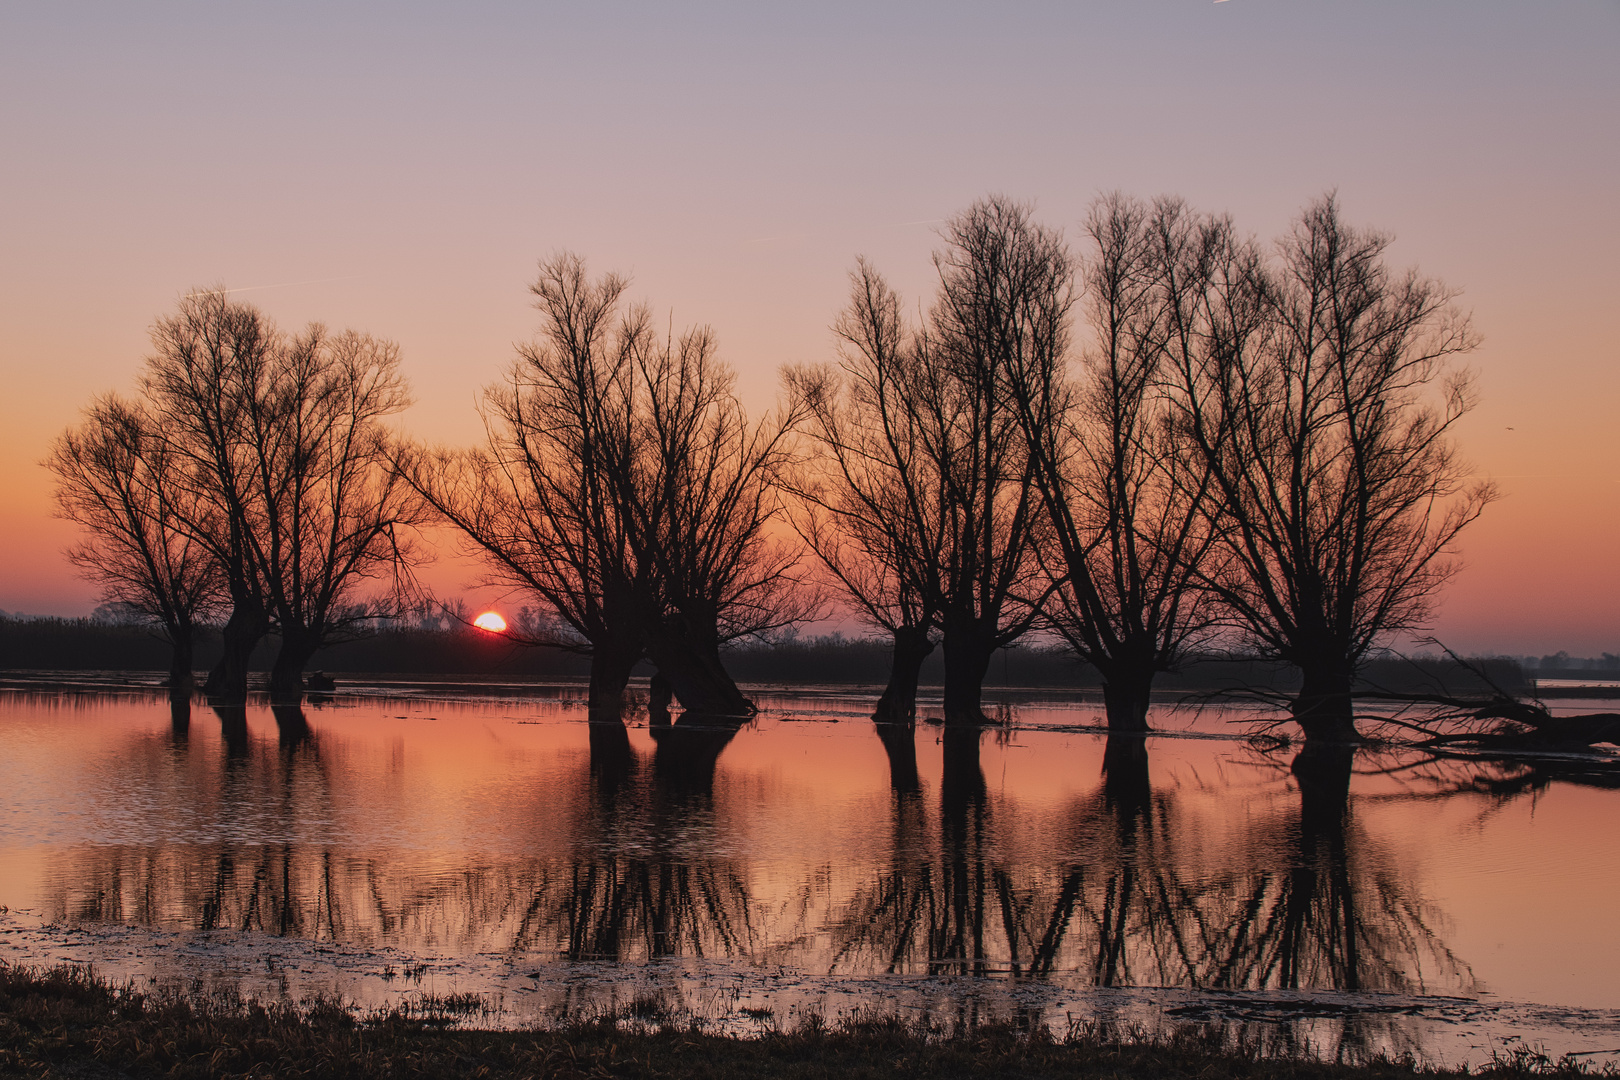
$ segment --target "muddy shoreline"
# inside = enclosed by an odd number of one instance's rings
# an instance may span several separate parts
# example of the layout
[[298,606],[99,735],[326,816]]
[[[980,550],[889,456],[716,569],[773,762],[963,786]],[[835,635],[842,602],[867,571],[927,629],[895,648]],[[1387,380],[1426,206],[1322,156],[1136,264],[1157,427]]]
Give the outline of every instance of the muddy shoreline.
[[461,1023],[468,1028],[507,1030],[562,1027],[634,1010],[724,1036],[747,1037],[793,1027],[814,1014],[830,1023],[876,1016],[950,1024],[1043,1023],[1056,1031],[1079,1022],[1126,1027],[1157,1038],[1196,1025],[1251,1044],[1298,1046],[1328,1060],[1412,1059],[1434,1067],[1477,1066],[1518,1045],[1537,1049],[1555,1059],[1572,1053],[1596,1066],[1620,1063],[1620,1010],[1577,1009],[1498,1000],[1492,996],[1460,997],[1329,991],[1226,991],[1147,987],[1112,988],[1083,985],[1081,977],[823,975],[769,963],[681,958],[635,964],[560,960],[544,954],[514,952],[453,956],[234,931],[168,932],[127,925],[50,923],[30,911],[0,912],[0,962],[39,968],[68,964],[87,966],[115,985],[268,1003],[336,999],[370,1014],[451,998],[462,1002]]

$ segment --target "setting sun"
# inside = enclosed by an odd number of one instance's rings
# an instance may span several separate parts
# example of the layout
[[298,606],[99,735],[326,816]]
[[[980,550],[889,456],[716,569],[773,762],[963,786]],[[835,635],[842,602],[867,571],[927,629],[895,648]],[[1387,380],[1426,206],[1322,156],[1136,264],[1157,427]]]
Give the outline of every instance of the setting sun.
[[494,611],[488,611],[475,618],[473,625],[483,630],[493,633],[501,633],[507,630],[507,622],[500,614]]

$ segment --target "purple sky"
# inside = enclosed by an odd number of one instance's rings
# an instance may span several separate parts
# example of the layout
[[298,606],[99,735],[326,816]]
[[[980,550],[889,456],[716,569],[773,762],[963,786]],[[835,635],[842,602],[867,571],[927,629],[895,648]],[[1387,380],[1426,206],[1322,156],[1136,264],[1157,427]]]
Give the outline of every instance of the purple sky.
[[637,291],[680,323],[712,323],[752,407],[770,404],[780,363],[825,359],[853,257],[867,253],[912,298],[929,288],[933,223],[990,190],[1034,201],[1044,221],[1072,228],[1099,190],[1180,194],[1270,238],[1307,199],[1337,187],[1349,219],[1396,233],[1392,256],[1460,287],[1486,342],[1475,358],[1485,402],[1462,431],[1464,453],[1508,493],[1463,542],[1469,567],[1452,585],[1437,628],[1461,649],[1620,651],[1620,442],[1614,418],[1620,399],[1620,122],[1620,2],[1136,2],[1107,4],[837,5],[10,4],[0,9],[0,522],[0,609],[81,614],[95,599],[58,554],[72,533],[51,518],[44,449],[94,391],[131,386],[151,320],[193,285],[270,286],[243,293],[290,327],[314,318],[398,339],[419,401],[405,423],[430,439],[473,439],[475,398],[533,326],[524,290],[539,256],[565,246],[634,276]]

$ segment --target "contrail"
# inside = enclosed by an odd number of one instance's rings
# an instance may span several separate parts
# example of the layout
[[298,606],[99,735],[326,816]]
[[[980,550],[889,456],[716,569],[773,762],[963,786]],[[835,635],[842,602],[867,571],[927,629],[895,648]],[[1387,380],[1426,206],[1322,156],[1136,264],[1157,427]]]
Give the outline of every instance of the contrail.
[[227,294],[239,292],[260,290],[357,279],[364,275],[347,275],[347,276],[282,283],[258,285],[224,290],[204,289],[185,294],[187,298],[216,292]]

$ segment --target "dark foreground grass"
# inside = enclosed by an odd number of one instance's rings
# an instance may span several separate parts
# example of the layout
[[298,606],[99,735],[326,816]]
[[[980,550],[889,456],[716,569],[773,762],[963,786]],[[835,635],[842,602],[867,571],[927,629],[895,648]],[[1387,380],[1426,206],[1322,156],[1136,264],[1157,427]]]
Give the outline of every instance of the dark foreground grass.
[[[1057,1039],[1047,1032],[990,1026],[953,1036],[891,1020],[854,1022],[832,1027],[815,1022],[749,1039],[727,1038],[673,1025],[630,1032],[609,1019],[552,1030],[509,1032],[454,1029],[448,1019],[468,1011],[468,1003],[455,1001],[370,1017],[328,1002],[265,1006],[248,1002],[149,994],[112,986],[84,968],[66,967],[43,971],[0,964],[0,1075],[34,1077],[703,1077],[708,1078],[1039,1077],[1345,1078],[1461,1076],[1469,1073],[1425,1070],[1399,1061],[1350,1066],[1220,1047],[1192,1032],[1154,1040],[1082,1030]],[[1615,1076],[1528,1053],[1493,1062],[1472,1076]]]

